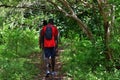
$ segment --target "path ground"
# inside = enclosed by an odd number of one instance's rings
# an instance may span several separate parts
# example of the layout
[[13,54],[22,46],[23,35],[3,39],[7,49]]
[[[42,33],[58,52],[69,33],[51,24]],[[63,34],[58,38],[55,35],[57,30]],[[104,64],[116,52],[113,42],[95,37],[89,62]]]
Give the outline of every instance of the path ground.
[[34,61],[34,63],[39,70],[40,70],[39,74],[36,75],[34,80],[73,80],[70,78],[65,77],[65,74],[63,74],[61,68],[62,70],[62,63],[60,61],[60,54],[65,50],[59,49],[58,54],[57,52],[56,60],[55,69],[56,75],[55,76],[51,76],[47,78],[45,76],[45,68],[44,63],[42,59],[42,53],[41,55],[42,52],[38,54],[39,53],[35,54],[33,54],[32,53],[31,58],[37,58],[37,61]]

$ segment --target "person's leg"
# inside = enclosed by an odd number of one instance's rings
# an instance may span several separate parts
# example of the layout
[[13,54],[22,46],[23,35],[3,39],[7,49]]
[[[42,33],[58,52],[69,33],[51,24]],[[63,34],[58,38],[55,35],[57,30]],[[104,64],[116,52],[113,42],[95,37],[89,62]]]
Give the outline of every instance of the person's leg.
[[54,70],[55,66],[55,57],[51,58],[52,70],[53,72],[55,69]]
[[45,61],[46,71],[50,71],[49,64],[50,63],[49,60],[50,62],[49,58],[45,58]]
[[50,62],[49,58],[50,56],[50,52],[49,48],[45,48],[44,51],[45,55],[45,59],[46,71],[46,75],[47,77],[50,73],[49,62],[50,64],[49,60]]
[[51,54],[52,52],[51,57],[51,61],[52,71],[56,70],[55,69],[55,48],[51,48]]
[[42,50],[41,62],[43,68],[44,67],[46,66],[45,63],[46,63],[44,50]]

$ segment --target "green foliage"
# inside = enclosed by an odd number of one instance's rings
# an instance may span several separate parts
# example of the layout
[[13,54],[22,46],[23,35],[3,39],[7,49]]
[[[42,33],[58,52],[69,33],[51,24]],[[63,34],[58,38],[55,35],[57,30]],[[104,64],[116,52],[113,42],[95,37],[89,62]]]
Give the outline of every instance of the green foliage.
[[[37,36],[38,36],[36,32],[33,30],[28,29],[24,30],[20,29],[10,29],[12,30],[6,29],[3,33],[3,37],[5,49],[4,47],[3,51],[4,49],[3,53],[0,53],[5,56],[6,55],[7,57],[8,53],[10,56],[10,54],[16,56],[24,56],[33,51],[35,51],[35,49],[37,45],[38,40]],[[35,36],[36,34],[36,38]]]
[[39,50],[38,47],[38,34],[35,30],[35,29],[30,30],[29,28],[24,29],[22,28],[14,28],[14,27],[10,29],[7,24],[5,25],[4,26],[3,30],[1,30],[1,37],[2,35],[0,42],[1,40],[0,51],[0,79],[3,80],[8,80],[6,79],[13,80],[31,80],[31,79],[33,80],[35,75],[37,75],[39,71],[35,66],[32,62],[31,64],[31,59],[23,58],[22,59],[23,55],[25,57],[31,54],[31,53]]
[[31,80],[31,79],[33,80],[35,75],[37,75],[39,71],[33,64],[32,62],[31,64],[31,59],[24,58],[20,58],[23,56],[25,57],[35,51],[38,51],[38,36],[37,32],[33,29],[34,30],[29,30],[31,29],[27,28],[24,30],[21,28],[8,29],[4,28],[1,33],[3,37],[2,38],[2,44],[0,46],[0,79],[3,80],[8,80],[6,79],[13,80]]
[[[22,1],[20,0],[3,0],[5,1],[1,0],[0,2],[3,4],[7,4],[11,5],[9,4],[16,5],[17,5],[19,1]],[[13,2],[14,2],[14,3],[13,4]]]
[[7,79],[12,80],[31,80],[32,79],[33,80],[34,78],[34,74],[35,76],[38,72],[38,68],[37,70],[34,65],[31,63],[30,62],[29,58],[28,60],[24,58],[13,59],[5,58],[4,59],[0,59],[0,79],[3,80],[9,80]]
[[[86,1],[86,4],[92,4],[93,8],[89,8],[84,6],[85,5],[81,2],[72,0],[68,1],[75,12],[80,19],[82,21],[87,25],[92,32],[95,38],[95,43],[91,43],[90,41],[86,39],[86,37],[78,25],[77,22],[72,19],[67,17],[59,12],[50,12],[50,10],[54,10],[56,8],[48,4],[45,10],[41,10],[41,4],[46,4],[46,1],[41,2],[38,0],[21,1],[22,0],[0,0],[0,4],[3,4],[13,6],[19,6],[23,3],[25,4],[22,6],[27,6],[31,5],[33,9],[23,8],[11,8],[13,7],[6,8],[4,7],[0,8],[1,12],[0,13],[0,79],[3,80],[33,80],[33,76],[37,74],[36,71],[37,70],[33,64],[32,64],[30,59],[22,58],[20,57],[25,57],[33,52],[37,51],[39,50],[38,45],[38,34],[36,30],[40,30],[37,27],[39,23],[41,27],[42,26],[41,22],[43,19],[47,19],[53,17],[54,17],[55,21],[55,25],[57,25],[61,33],[61,43],[63,44],[59,45],[66,50],[61,54],[61,60],[63,63],[63,71],[68,77],[72,77],[75,80],[119,80],[120,78],[120,74],[119,70],[113,69],[117,66],[120,67],[120,50],[119,52],[120,46],[120,38],[119,34],[120,34],[119,30],[120,14],[120,1],[118,0],[108,0],[108,4],[115,7],[115,13],[114,10],[112,14],[115,18],[115,22],[111,25],[113,26],[111,33],[112,33],[110,42],[109,46],[111,49],[111,53],[113,53],[113,56],[114,60],[109,62],[105,60],[105,55],[103,54],[104,48],[103,42],[104,30],[102,18],[99,12],[98,8],[96,8],[97,2],[97,0],[90,0]],[[109,72],[105,69],[108,67],[112,67],[110,72]],[[62,8],[66,8],[65,7],[61,6],[59,2],[58,5],[62,7]],[[57,2],[56,0],[53,1]]]
[[[117,70],[113,67],[109,73],[106,68],[106,67],[110,66],[114,66],[114,62],[110,62],[106,61],[105,56],[103,53],[104,49],[104,47],[102,43],[103,43],[101,38],[97,39],[95,43],[93,44],[88,40],[84,39],[80,39],[78,34],[73,34],[75,35],[68,38],[64,38],[64,37],[61,38],[62,46],[64,46],[65,51],[61,54],[61,60],[63,63],[63,73],[66,73],[67,76],[72,78],[76,80],[96,80],[100,79],[101,80],[108,80],[119,79],[120,77],[119,78],[120,73],[119,70]],[[114,74],[116,75],[113,75]]]
[[112,54],[113,53],[114,60],[114,64],[117,68],[118,67],[120,66],[120,49],[119,51],[120,47],[120,36],[118,35],[114,35],[111,40],[110,44],[109,45],[111,49]]

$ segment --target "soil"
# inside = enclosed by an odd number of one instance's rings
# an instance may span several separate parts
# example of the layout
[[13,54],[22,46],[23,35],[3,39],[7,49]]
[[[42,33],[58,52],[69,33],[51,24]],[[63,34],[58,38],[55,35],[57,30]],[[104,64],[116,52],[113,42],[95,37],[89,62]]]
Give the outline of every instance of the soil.
[[47,75],[45,73],[46,69],[45,71],[44,61],[42,56],[42,52],[38,53],[35,53],[30,56],[30,58],[32,58],[33,60],[33,58],[38,60],[33,62],[39,70],[40,71],[39,74],[36,75],[34,80],[73,80],[71,78],[67,78],[63,72],[62,71],[62,62],[60,60],[60,54],[65,50],[59,49],[57,54],[56,59],[55,70],[56,74],[54,75],[55,76],[51,75],[48,77],[44,77]]

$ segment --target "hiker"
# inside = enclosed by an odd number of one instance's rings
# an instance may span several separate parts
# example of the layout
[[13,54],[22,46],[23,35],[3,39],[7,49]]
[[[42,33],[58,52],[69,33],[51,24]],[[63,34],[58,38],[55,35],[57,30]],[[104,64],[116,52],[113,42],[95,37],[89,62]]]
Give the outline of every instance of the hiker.
[[[39,36],[39,48],[43,49],[42,50],[41,62],[44,67],[45,65],[45,57],[43,45],[44,43],[44,36],[41,35],[41,31],[40,29]],[[47,24],[47,20],[43,20],[42,22],[42,26],[46,26]]]
[[[44,38],[43,43],[45,44],[41,45],[41,48],[45,49],[44,50],[46,65],[46,76],[47,78],[50,74],[54,75],[55,74],[54,70],[55,64],[55,56],[57,48],[58,47],[57,42],[58,30],[56,26],[54,26],[54,24],[53,19],[49,19],[49,23],[47,25],[43,26],[42,30],[41,31],[41,36],[45,37]],[[50,70],[52,69],[52,71]],[[51,66],[51,69],[50,68]]]
[[[44,38],[45,37],[41,35],[42,29],[39,34],[39,47],[43,50]],[[43,21],[43,27],[47,25],[47,20],[43,20],[42,23]]]

